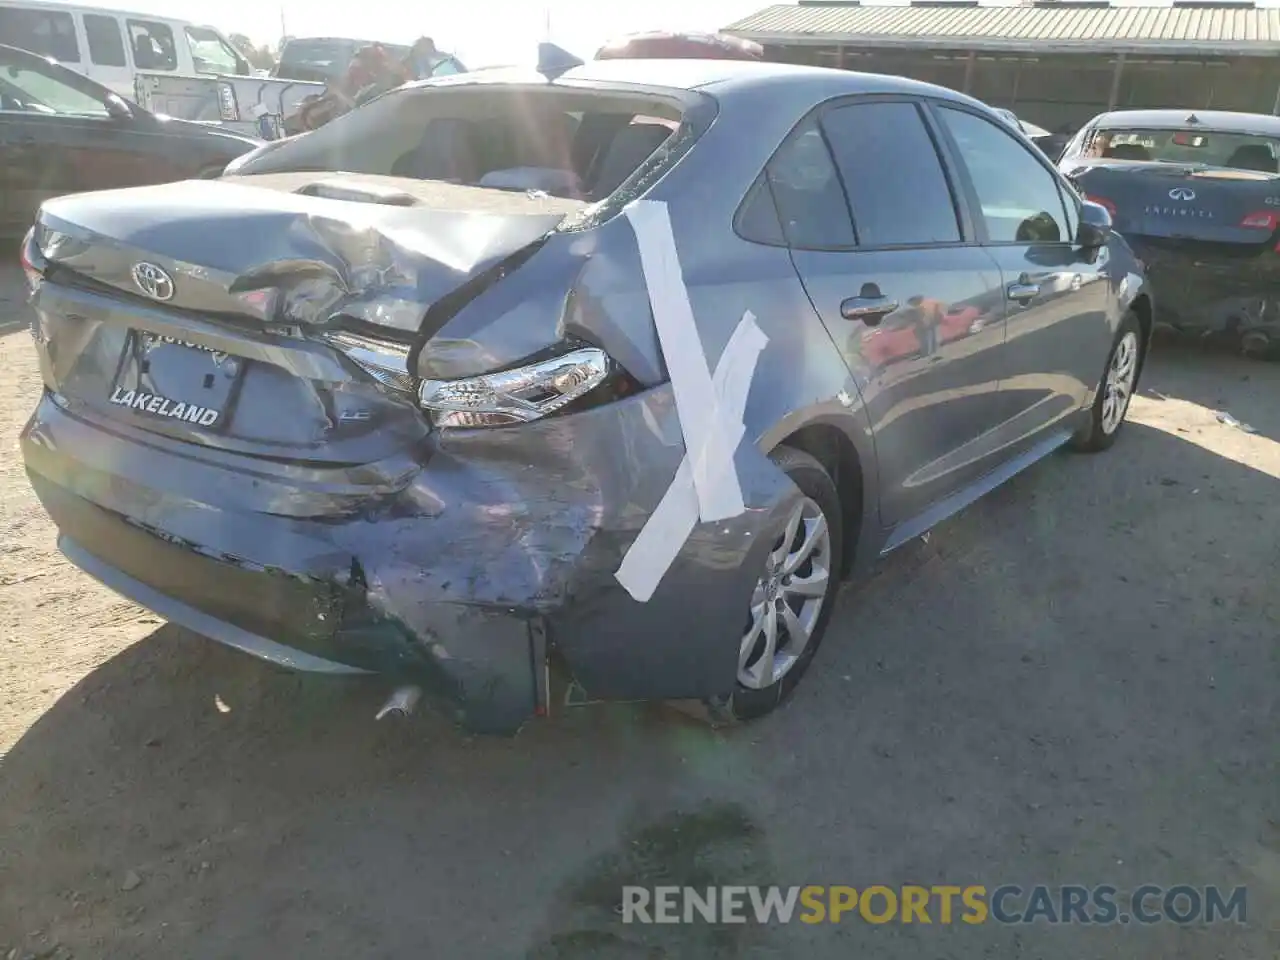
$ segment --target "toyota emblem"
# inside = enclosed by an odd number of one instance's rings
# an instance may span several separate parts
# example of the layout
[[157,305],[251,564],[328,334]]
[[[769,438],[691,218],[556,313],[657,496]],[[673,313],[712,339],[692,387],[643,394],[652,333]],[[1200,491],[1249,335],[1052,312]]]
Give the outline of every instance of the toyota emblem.
[[172,277],[160,266],[147,262],[139,262],[133,266],[131,273],[135,285],[147,296],[158,301],[168,301],[174,296],[175,288]]
[[1171,199],[1183,201],[1193,201],[1196,197],[1196,193],[1191,189],[1187,187],[1175,187],[1168,192]]

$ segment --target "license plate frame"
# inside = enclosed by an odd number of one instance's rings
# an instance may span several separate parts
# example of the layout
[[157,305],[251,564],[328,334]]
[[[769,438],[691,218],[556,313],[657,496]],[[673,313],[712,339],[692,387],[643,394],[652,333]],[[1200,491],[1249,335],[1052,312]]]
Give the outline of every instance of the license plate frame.
[[109,386],[108,403],[149,419],[198,428],[219,433],[228,423],[242,384],[247,363],[245,359],[174,337],[131,329],[125,339],[116,371]]

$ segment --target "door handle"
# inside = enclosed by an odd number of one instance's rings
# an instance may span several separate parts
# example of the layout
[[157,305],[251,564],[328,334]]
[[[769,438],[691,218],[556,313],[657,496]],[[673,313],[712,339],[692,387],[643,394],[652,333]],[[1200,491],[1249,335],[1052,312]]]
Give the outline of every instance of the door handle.
[[1040,293],[1041,288],[1039,284],[1020,280],[1007,286],[1007,295],[1010,300],[1018,303],[1025,304],[1035,299]]
[[900,303],[883,295],[876,284],[870,283],[863,285],[858,296],[846,299],[840,304],[840,313],[845,320],[860,321],[870,326],[877,326],[884,317],[899,309]]

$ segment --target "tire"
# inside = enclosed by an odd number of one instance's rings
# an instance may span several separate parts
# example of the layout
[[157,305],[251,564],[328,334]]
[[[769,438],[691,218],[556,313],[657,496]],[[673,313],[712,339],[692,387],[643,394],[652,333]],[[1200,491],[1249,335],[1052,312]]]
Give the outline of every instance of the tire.
[[[814,529],[813,520],[820,515],[825,523],[827,548],[824,552],[820,538],[816,549],[796,567],[794,574],[784,575],[785,565],[771,577],[765,570],[752,596],[766,611],[772,596],[774,604],[787,604],[793,612],[792,622],[811,622],[808,638],[797,656],[785,666],[775,658],[776,676],[764,685],[749,686],[743,682],[744,671],[763,679],[763,631],[754,643],[758,656],[748,658],[747,668],[742,667],[741,649],[739,678],[734,693],[724,700],[705,703],[707,719],[716,724],[751,720],[772,712],[787,699],[805,674],[826,632],[838,591],[844,551],[842,507],[832,477],[817,459],[798,449],[779,445],[770,458],[794,482],[804,497],[797,509],[799,521],[791,545],[798,548]],[[826,585],[821,597],[786,596],[785,582],[812,577],[818,555],[827,570]],[[776,616],[775,635],[779,651],[785,657],[793,642],[789,635],[785,643],[786,617]],[[741,645],[756,628],[749,601]],[[807,607],[809,598],[819,600],[818,607]],[[780,537],[774,549],[781,548],[784,537]]]
[[[1107,361],[1095,392],[1095,399],[1091,409],[1089,425],[1073,438],[1072,446],[1077,451],[1091,453],[1107,450],[1113,445],[1123,428],[1133,393],[1136,389],[1144,358],[1144,346],[1140,322],[1134,312],[1128,311],[1122,320],[1108,355]],[[1121,401],[1122,407],[1117,416],[1108,400],[1113,394],[1113,375],[1118,377],[1121,385],[1127,376],[1128,388]]]

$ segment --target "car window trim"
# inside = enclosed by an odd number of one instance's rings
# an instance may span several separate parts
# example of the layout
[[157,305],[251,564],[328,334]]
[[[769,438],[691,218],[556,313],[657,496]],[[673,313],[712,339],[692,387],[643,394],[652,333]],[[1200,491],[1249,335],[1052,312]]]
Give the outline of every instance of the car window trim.
[[[957,165],[957,173],[964,181],[970,204],[976,215],[975,222],[985,239],[981,245],[991,247],[1074,246],[1075,237],[1068,237],[1056,242],[1040,241],[998,241],[991,239],[978,195],[970,172],[957,143],[947,127],[941,115],[935,114],[940,135],[944,137]],[[1070,224],[1063,187],[1066,181],[1059,171],[1033,146],[1022,142],[1016,137],[1001,129],[1001,123],[980,109],[975,109],[966,103],[936,98],[930,101],[928,109],[932,112],[942,109],[950,109],[970,114],[991,124],[1026,152],[1033,161],[1049,174],[1056,188],[1065,227],[1069,229]]]

